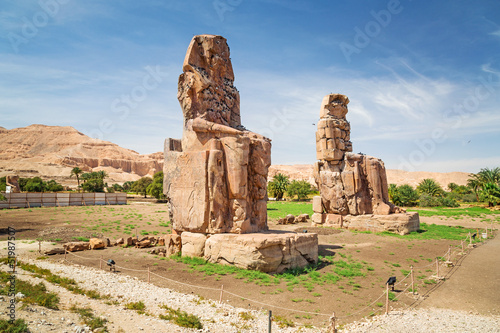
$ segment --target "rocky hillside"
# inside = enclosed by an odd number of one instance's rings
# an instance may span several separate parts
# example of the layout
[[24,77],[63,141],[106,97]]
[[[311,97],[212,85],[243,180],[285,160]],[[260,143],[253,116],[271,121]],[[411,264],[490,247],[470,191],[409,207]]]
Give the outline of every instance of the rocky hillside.
[[0,177],[9,174],[16,174],[22,177],[30,177],[39,176],[53,179],[65,185],[71,185],[76,184],[76,180],[69,177],[72,168],[77,166],[86,172],[104,170],[109,174],[107,181],[111,183],[117,182],[122,183],[129,180],[136,180],[143,176],[152,175],[163,168],[163,153],[157,153],[146,155],[141,155],[135,151],[123,148],[113,143],[91,138],[71,127],[66,127],[39,125],[31,125],[26,127],[7,130],[1,126],[0,131]]

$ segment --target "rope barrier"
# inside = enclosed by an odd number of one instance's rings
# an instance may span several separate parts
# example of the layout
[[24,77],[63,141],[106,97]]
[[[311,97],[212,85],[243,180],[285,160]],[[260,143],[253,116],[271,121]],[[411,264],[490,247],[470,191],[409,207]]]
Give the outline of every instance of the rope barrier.
[[[238,298],[269,307],[294,312],[331,317],[331,314],[299,310],[273,305],[239,295],[226,290],[224,292]],[[115,267],[124,270],[139,272],[147,272],[160,278],[177,284],[200,289],[220,292],[221,289],[201,286],[180,282],[160,275],[145,269],[141,270],[115,265]],[[380,296],[368,305],[355,312],[345,316],[336,317],[336,319],[343,319],[351,317],[362,312],[371,307],[383,297],[387,294],[384,291]],[[451,245],[442,257],[437,257],[442,261],[448,254],[450,262],[455,257],[455,254],[463,253],[460,246],[457,245],[455,250],[451,253]],[[412,286],[410,284],[392,300],[396,300],[403,295],[409,296],[405,292]],[[413,267],[414,271],[426,268],[435,265],[434,261],[427,265],[419,267]],[[86,260],[95,260],[95,258],[89,258],[77,255],[71,252],[66,252],[76,257]],[[411,271],[401,280],[395,286],[402,284],[411,274]],[[465,242],[471,237],[469,233],[465,239]],[[378,309],[371,314],[378,313],[382,309]],[[411,304],[402,310],[406,310],[412,306]],[[468,253],[471,249],[467,249],[464,253]],[[107,262],[101,258],[98,260]],[[71,262],[65,259],[64,260],[71,264]],[[433,275],[426,276],[427,279]]]
[[384,291],[377,299],[367,306],[356,312],[345,316],[337,317],[339,319],[347,318],[359,313],[363,311],[372,306],[386,294],[385,293]]
[[[294,312],[298,312],[302,313],[318,315],[322,315],[330,317],[332,315],[330,314],[321,313],[315,312],[311,312],[286,308],[269,304],[258,301],[248,298],[232,293],[228,291],[223,291],[236,297],[242,298],[246,300],[247,300],[260,304],[275,308],[286,310]],[[221,289],[216,289],[219,290]]]
[[73,253],[69,251],[66,251],[66,253],[70,254],[76,257],[86,260],[95,260],[95,258],[89,258],[80,256]]
[[[218,288],[205,287],[194,285],[189,284],[181,282],[164,277],[153,272],[151,272],[151,274],[163,279],[183,285],[191,287],[193,287],[201,289],[217,291],[220,291],[220,289]],[[226,291],[224,291],[227,293],[230,293]]]
[[410,273],[408,273],[406,277],[395,285],[396,286],[400,284],[405,280],[411,275],[411,271]]

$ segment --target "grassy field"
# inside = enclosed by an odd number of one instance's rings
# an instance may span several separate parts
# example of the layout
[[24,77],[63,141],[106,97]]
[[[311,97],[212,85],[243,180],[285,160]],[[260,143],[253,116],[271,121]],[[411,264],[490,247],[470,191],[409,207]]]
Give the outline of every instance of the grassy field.
[[421,223],[419,231],[412,232],[407,235],[401,235],[393,233],[387,232],[380,233],[384,235],[412,240],[424,240],[437,239],[458,240],[462,240],[466,238],[469,233],[473,234],[476,233],[476,229],[471,229],[455,226],[457,227],[432,224]]
[[268,218],[271,219],[276,219],[284,217],[289,214],[292,214],[296,216],[302,214],[308,214],[311,216],[313,213],[312,206],[311,202],[277,201],[269,201],[267,206]]
[[482,207],[475,206],[464,208],[460,207],[456,208],[441,207],[425,208],[410,208],[406,211],[414,212],[418,212],[420,216],[427,217],[439,216],[450,217],[461,217],[466,216],[476,218],[481,218],[487,215],[500,215],[500,210],[492,210]]

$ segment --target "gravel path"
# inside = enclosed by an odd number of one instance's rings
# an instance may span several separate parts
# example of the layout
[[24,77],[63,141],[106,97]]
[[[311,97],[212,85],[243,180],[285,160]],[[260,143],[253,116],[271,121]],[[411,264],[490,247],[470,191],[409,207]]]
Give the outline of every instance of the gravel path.
[[[77,265],[68,265],[40,260],[24,260],[27,262],[50,270],[57,275],[73,278],[81,288],[95,290],[102,294],[111,296],[110,300],[94,300],[82,295],[76,295],[59,286],[51,284],[19,269],[17,278],[28,280],[35,283],[44,282],[49,291],[57,292],[61,299],[61,308],[68,309],[73,303],[80,307],[90,307],[94,312],[109,321],[108,326],[110,332],[192,332],[197,330],[184,328],[164,320],[158,319],[158,315],[167,313],[159,306],[166,305],[200,317],[204,328],[199,332],[267,332],[268,324],[268,311],[258,311],[233,307],[225,303],[220,303],[209,300],[203,300],[194,294],[182,294],[166,288],[161,288],[128,276]],[[40,319],[30,320],[30,328],[35,332],[63,332],[57,330],[57,322],[64,316],[54,311],[45,310],[45,314],[50,313],[54,320],[45,317],[45,324],[40,324]],[[272,332],[319,332],[321,329],[300,327],[281,328],[273,321],[272,326]],[[151,315],[139,314],[132,310],[123,309],[125,303],[142,301],[146,306],[146,312]],[[69,325],[65,332],[79,332],[80,327]],[[114,301],[119,301],[120,305],[105,304]],[[242,318],[241,313],[245,314],[246,320]],[[72,318],[73,325],[76,319]]]
[[500,316],[487,317],[466,312],[443,309],[419,309],[421,310],[399,311],[393,311],[386,315],[377,316],[366,322],[358,322],[346,325],[340,332],[358,333],[365,332],[400,332],[424,333],[433,332],[462,333],[466,332],[491,333],[500,332]]

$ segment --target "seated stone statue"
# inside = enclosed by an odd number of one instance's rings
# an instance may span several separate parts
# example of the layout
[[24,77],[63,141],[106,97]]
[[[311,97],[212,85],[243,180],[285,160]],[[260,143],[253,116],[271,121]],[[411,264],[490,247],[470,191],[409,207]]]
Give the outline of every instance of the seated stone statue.
[[267,230],[266,184],[270,158],[271,144],[269,139],[245,129],[241,124],[240,116],[239,93],[233,84],[234,76],[226,39],[220,36],[208,35],[200,35],[193,38],[187,52],[178,84],[178,99],[183,110],[184,120],[183,136],[181,140],[169,139],[165,140],[164,191],[169,203],[170,215],[174,230],[178,232],[186,231],[205,233],[243,233]]
[[348,97],[338,94],[329,94],[323,100],[320,112],[320,119],[316,136],[317,157],[318,161],[315,165],[315,179],[321,195],[322,212],[328,214],[351,215],[360,215],[369,214],[384,215],[405,212],[389,202],[386,172],[384,164],[380,159],[362,154],[352,153],[352,144],[350,140],[350,123],[346,120]]

